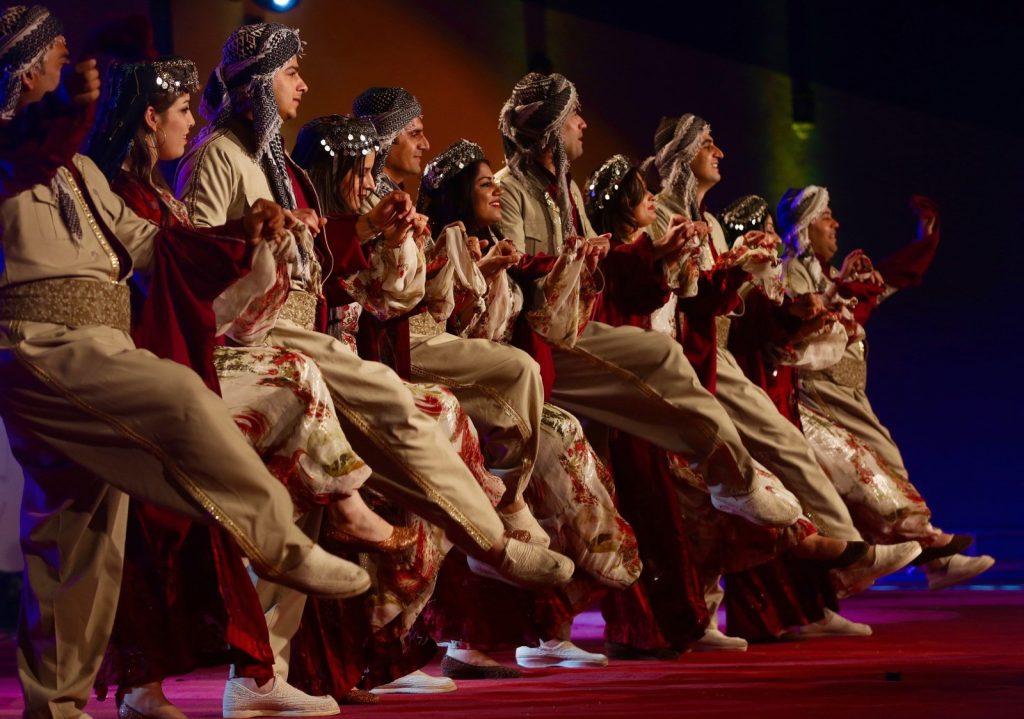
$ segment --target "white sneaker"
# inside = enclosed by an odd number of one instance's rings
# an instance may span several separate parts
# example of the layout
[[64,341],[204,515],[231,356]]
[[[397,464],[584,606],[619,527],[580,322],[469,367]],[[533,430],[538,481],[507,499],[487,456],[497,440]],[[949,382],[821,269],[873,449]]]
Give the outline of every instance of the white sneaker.
[[802,515],[802,508],[797,498],[780,484],[767,482],[757,471],[750,490],[747,494],[736,496],[725,496],[712,491],[711,496],[712,505],[720,511],[741,517],[754,524],[771,527],[786,527],[797,521]]
[[865,590],[879,578],[899,570],[906,566],[921,553],[922,549],[919,543],[911,541],[888,545],[874,545],[874,557],[869,563],[866,557],[850,566],[832,570],[832,578],[838,598],[842,599]]
[[288,716],[292,717],[313,716],[332,716],[340,713],[340,707],[331,696],[311,696],[293,687],[280,677],[275,677],[273,686],[269,691],[264,693],[250,689],[243,684],[248,680],[238,678],[228,680],[225,686],[222,704],[223,717],[227,719],[243,719],[251,717],[272,716]]
[[329,598],[347,598],[359,595],[369,590],[371,583],[369,575],[358,565],[326,552],[315,543],[302,562],[295,568],[282,575],[269,576],[252,566],[258,575],[268,580],[313,596]]
[[418,670],[416,670],[389,683],[372,688],[370,692],[377,694],[423,694],[444,693],[454,691],[458,688],[452,679],[445,677],[435,677]]
[[694,652],[729,651],[741,652],[747,650],[748,646],[748,642],[744,639],[726,635],[717,628],[708,628],[703,635],[692,647]]
[[525,507],[513,513],[498,513],[501,520],[507,530],[524,532],[529,535],[528,543],[544,547],[550,547],[550,537],[532,513],[529,507]]
[[563,555],[541,546],[526,543],[513,538],[506,538],[506,546],[500,569],[471,557],[467,557],[469,568],[473,573],[524,588],[541,588],[566,585],[571,579],[575,568],[573,561]]
[[538,647],[521,646],[516,649],[516,661],[521,667],[536,668],[558,666],[570,668],[604,667],[608,665],[608,658],[602,654],[584,651],[570,641],[553,639],[542,642]]
[[786,637],[806,639],[824,637],[853,636],[872,636],[872,630],[869,625],[852,621],[829,609],[825,609],[825,619],[802,626],[794,627],[785,633]]
[[939,559],[924,565],[923,568],[927,577],[929,590],[936,591],[970,580],[991,568],[996,561],[991,556],[983,555],[972,557],[958,554],[947,558]]

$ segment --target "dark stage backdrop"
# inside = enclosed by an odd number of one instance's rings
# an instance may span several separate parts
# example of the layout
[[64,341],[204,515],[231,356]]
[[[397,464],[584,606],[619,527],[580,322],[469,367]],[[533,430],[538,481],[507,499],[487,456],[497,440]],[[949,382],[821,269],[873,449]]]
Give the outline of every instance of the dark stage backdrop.
[[[588,127],[585,156],[573,173],[580,180],[615,151],[641,158],[649,153],[653,129],[661,115],[694,112],[708,119],[725,154],[722,183],[707,196],[714,211],[741,194],[757,191],[774,203],[787,186],[814,183],[830,187],[843,252],[858,247],[879,258],[913,238],[908,196],[920,192],[937,199],[943,210],[941,251],[923,287],[895,295],[870,321],[870,397],[905,453],[910,472],[944,529],[1017,532],[1024,474],[1020,436],[1021,418],[1019,276],[1024,266],[1020,192],[1024,187],[1024,140],[1020,126],[1019,51],[1024,41],[1020,13],[955,9],[948,3],[804,3],[800,2],[672,3],[669,10],[642,3],[617,3],[619,16],[587,3],[460,2],[437,0],[377,0],[371,3],[304,0],[295,11],[267,17],[299,27],[308,45],[301,72],[312,87],[299,120],[350,109],[351,98],[370,84],[401,84],[420,96],[433,154],[461,136],[481,142],[493,160],[501,159],[496,120],[501,104],[533,55],[545,55],[551,66],[577,82]],[[158,28],[157,39],[199,62],[201,78],[209,75],[226,34],[255,6],[233,0],[107,1],[100,3],[50,2],[67,19],[71,43],[112,13],[131,12],[174,19]],[[794,130],[789,67],[804,77],[812,97],[813,127],[803,139]]]

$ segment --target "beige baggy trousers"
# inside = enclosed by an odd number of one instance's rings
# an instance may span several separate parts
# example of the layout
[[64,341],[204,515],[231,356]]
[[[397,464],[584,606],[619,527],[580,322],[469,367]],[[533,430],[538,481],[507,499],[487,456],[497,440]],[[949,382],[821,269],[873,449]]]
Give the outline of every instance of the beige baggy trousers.
[[446,332],[434,336],[412,335],[411,340],[411,373],[414,381],[437,383],[451,389],[479,433],[486,466],[504,481],[506,489],[500,507],[522,498],[536,461],[540,436],[540,423],[544,400],[543,385],[537,364],[528,354],[517,348],[483,339],[465,339]]
[[269,574],[282,574],[302,562],[313,542],[293,523],[293,506],[286,489],[268,471],[237,428],[222,400],[189,368],[136,348],[125,332],[103,326],[72,328],[51,323],[0,321],[0,410],[15,454],[26,475],[22,515],[22,546],[26,562],[17,655],[27,717],[74,717],[82,714],[110,636],[120,590],[128,495],[201,521],[217,522],[227,530],[256,567]]

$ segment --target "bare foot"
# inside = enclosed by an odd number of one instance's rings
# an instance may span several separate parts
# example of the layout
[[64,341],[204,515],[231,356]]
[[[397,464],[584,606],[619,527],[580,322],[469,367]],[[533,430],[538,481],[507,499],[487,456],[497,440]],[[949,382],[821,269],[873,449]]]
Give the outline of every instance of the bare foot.
[[389,538],[395,529],[392,525],[366,505],[358,491],[354,491],[349,497],[337,500],[329,506],[328,511],[331,526],[359,539],[370,542],[381,542]]
[[187,719],[186,715],[169,701],[164,694],[160,682],[153,682],[136,687],[124,689],[123,702],[129,707],[139,713],[155,719]]

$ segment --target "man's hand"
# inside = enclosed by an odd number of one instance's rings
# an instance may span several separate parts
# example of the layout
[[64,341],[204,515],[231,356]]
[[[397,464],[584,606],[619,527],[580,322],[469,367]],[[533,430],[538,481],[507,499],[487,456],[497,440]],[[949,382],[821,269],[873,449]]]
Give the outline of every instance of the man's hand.
[[820,293],[806,293],[793,298],[788,307],[788,312],[797,317],[805,320],[819,315],[826,312],[825,306]]
[[311,235],[315,237],[327,223],[327,218],[319,216],[313,208],[296,208],[289,213],[299,222],[305,225],[309,230]]
[[670,219],[669,224],[664,235],[658,240],[652,242],[655,260],[673,259],[683,253],[688,247],[688,242],[692,239],[701,236],[701,228],[708,228],[704,222],[693,222],[681,215],[673,215]]
[[921,195],[913,195],[911,199],[911,206],[918,218],[917,240],[930,236],[937,229],[939,216],[939,209],[937,203],[925,196]]
[[74,66],[73,72],[68,75],[65,81],[67,92],[72,102],[77,105],[86,105],[94,102],[99,99],[101,86],[99,73],[96,59],[85,59]]
[[242,220],[245,233],[248,240],[254,246],[263,241],[273,242],[276,246],[287,238],[287,230],[288,218],[285,210],[277,204],[265,199],[259,199],[248,209]]

